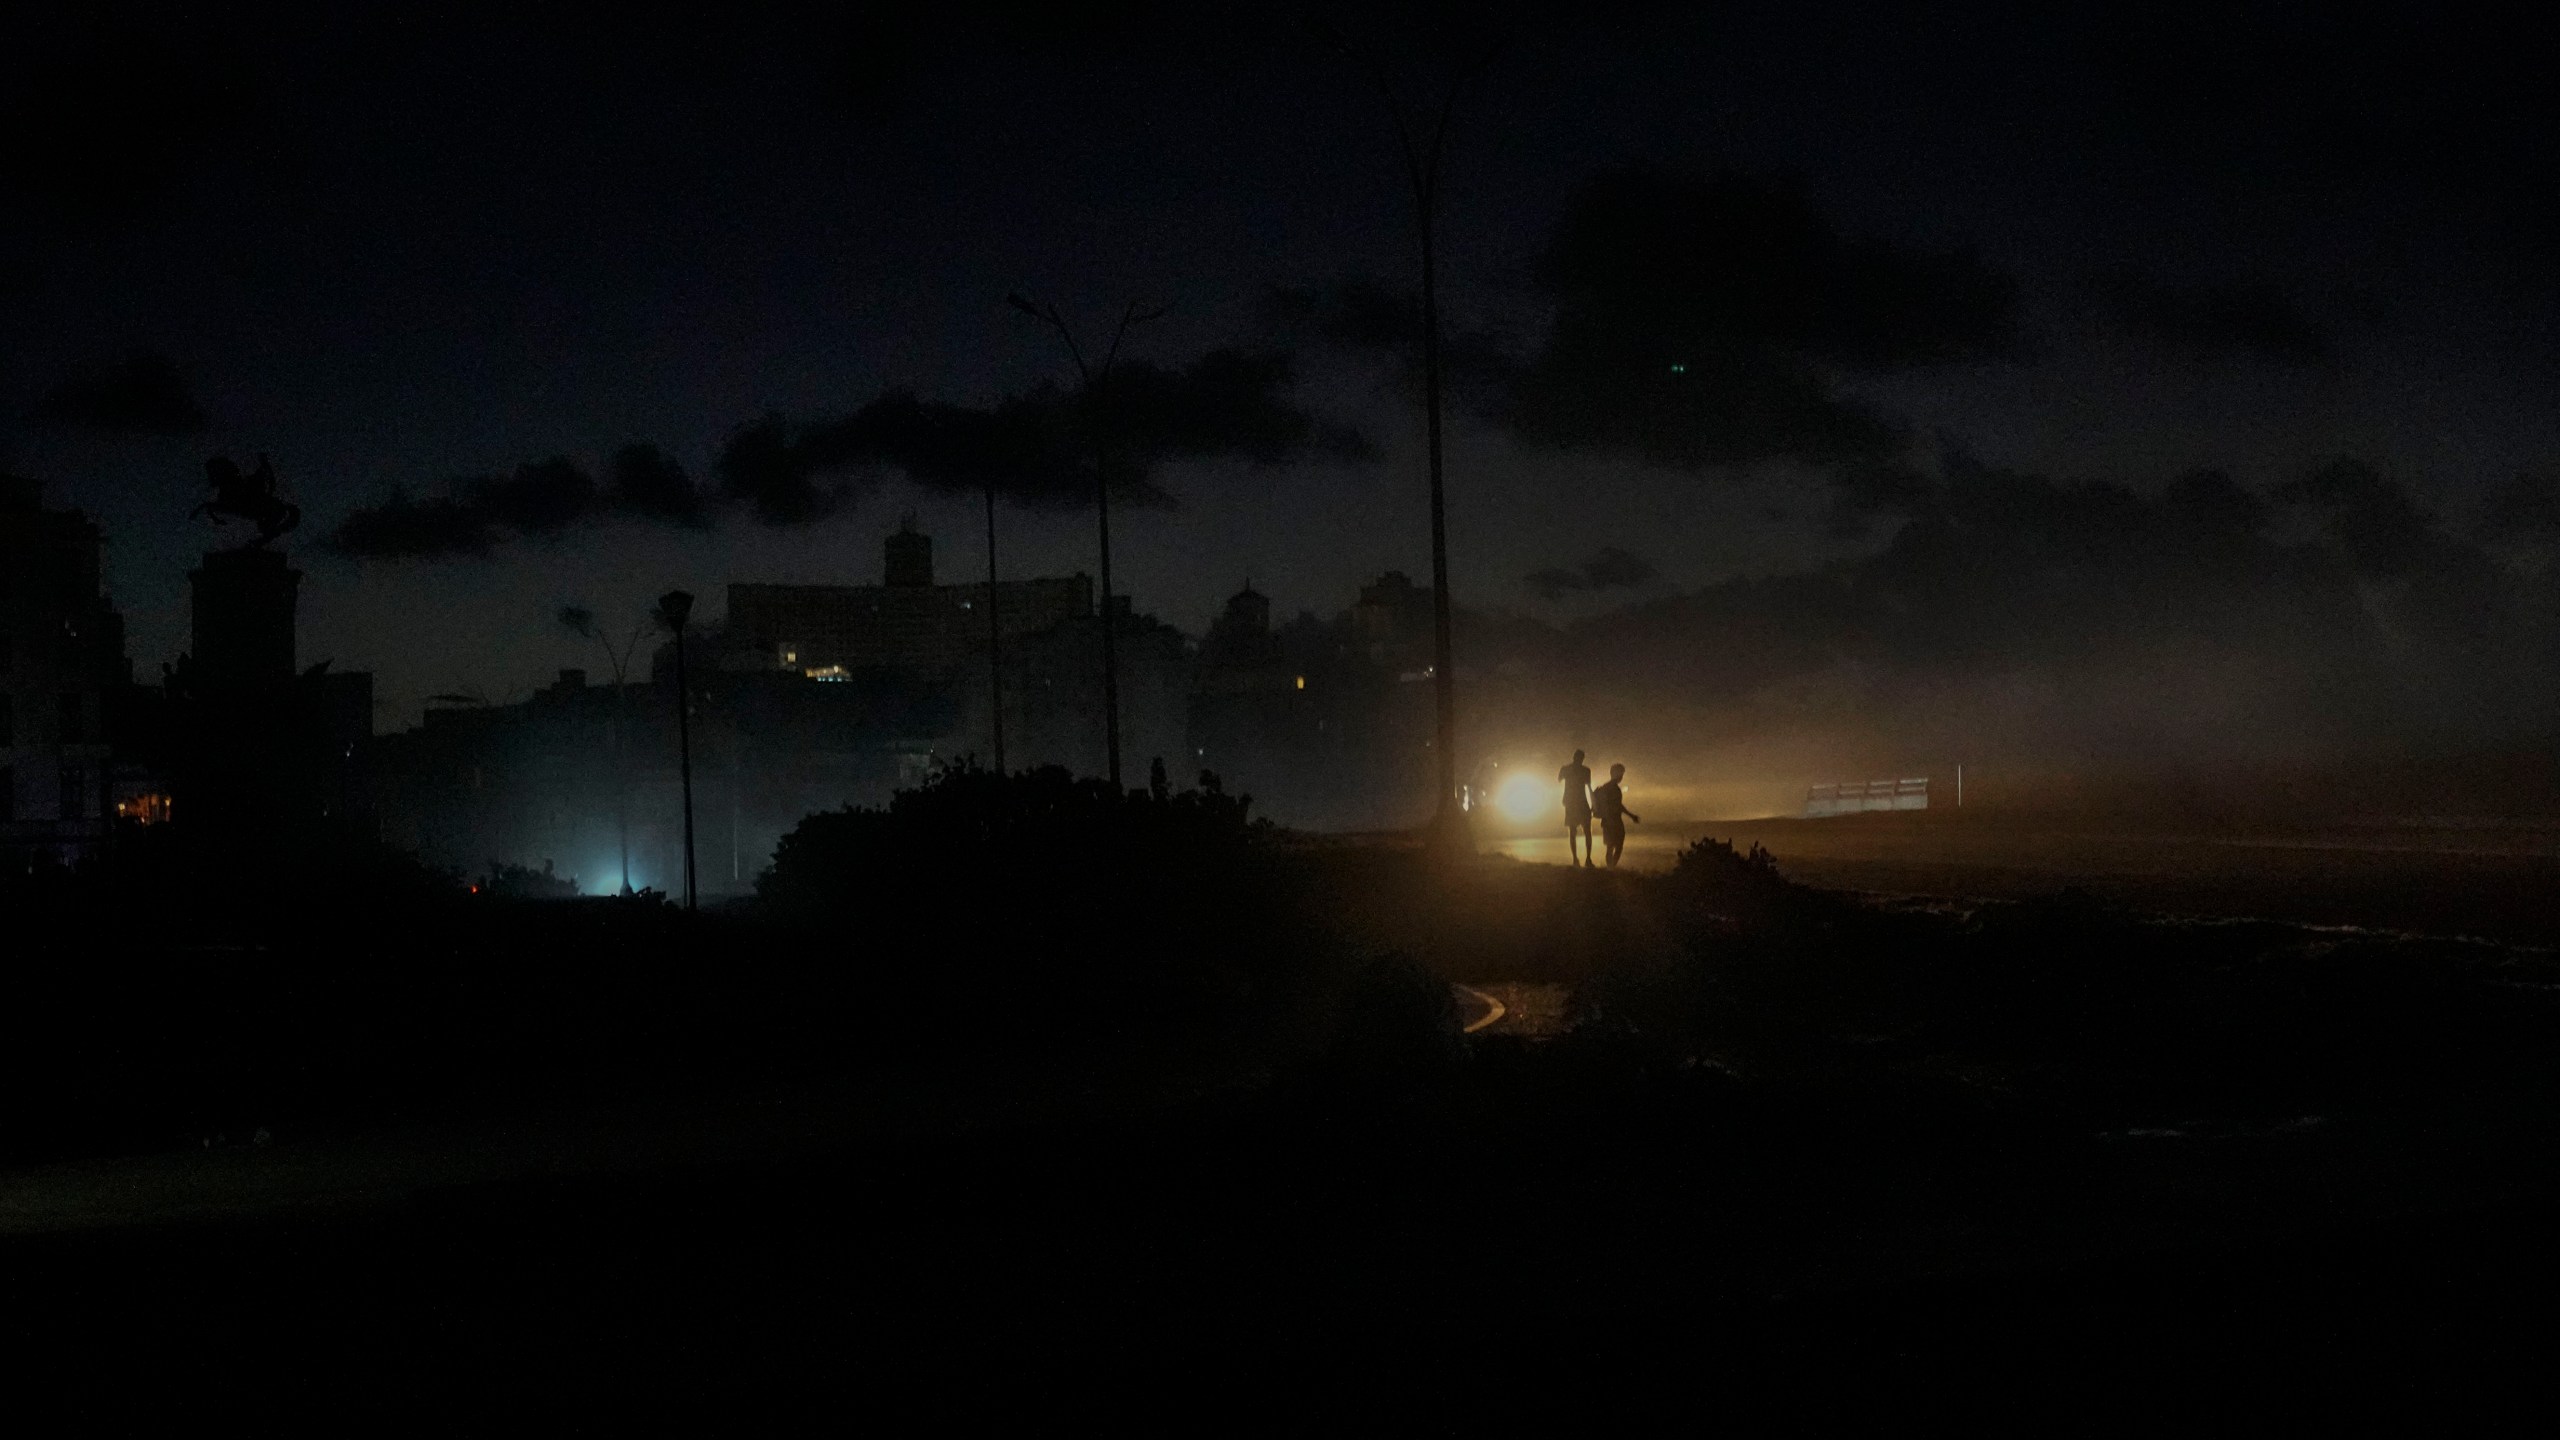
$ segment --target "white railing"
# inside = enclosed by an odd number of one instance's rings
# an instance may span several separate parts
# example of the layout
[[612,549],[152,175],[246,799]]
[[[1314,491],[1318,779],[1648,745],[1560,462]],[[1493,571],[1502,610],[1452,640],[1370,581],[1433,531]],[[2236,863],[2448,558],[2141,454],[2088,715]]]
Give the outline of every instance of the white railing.
[[1879,811],[1927,810],[1929,777],[1923,776],[1818,785],[1809,788],[1803,815],[1810,818]]

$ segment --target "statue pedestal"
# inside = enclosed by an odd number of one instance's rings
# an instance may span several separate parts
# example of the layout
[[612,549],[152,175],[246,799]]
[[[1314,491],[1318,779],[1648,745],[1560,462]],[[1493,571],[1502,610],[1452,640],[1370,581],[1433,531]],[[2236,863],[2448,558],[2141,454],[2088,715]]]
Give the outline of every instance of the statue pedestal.
[[260,547],[207,553],[201,567],[191,572],[193,633],[191,663],[197,683],[207,689],[241,691],[282,684],[294,677],[296,656],[296,603],[301,572],[290,567],[283,553]]

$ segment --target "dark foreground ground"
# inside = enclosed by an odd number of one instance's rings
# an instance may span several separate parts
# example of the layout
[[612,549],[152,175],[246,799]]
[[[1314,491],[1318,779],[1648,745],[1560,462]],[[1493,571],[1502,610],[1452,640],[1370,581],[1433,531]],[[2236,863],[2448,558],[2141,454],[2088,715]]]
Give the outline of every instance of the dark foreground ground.
[[2066,1419],[2086,1426],[2154,1408],[2225,1422],[2264,1405],[2301,1417],[2390,1404],[2444,1411],[2544,1387],[2560,1258],[2542,1174],[2392,1174],[2465,1149],[2406,1134],[2100,1139],[2011,1150],[1999,1137],[1878,1136],[1856,1121],[1667,1157],[1554,1115],[1484,1113],[1457,1127],[1227,1100],[1133,1123],[914,1139],[785,1163],[484,1185],[252,1220],[13,1238],[0,1253],[15,1394],[96,1423],[221,1413],[372,1428],[389,1423],[620,1430],[636,1422],[949,1426],[1000,1413],[1026,1424],[1458,1430],[1487,1422],[1799,1428],[1854,1415],[1911,1424]]
[[[1624,865],[1643,873],[1667,870],[1681,849],[1702,835],[1766,847],[1784,858],[1790,878],[1831,889],[1960,900],[2031,898],[2069,885],[2116,904],[2157,912],[2488,937],[2547,946],[2560,939],[2560,825],[2524,822],[2258,823],[2215,825],[2070,814],[1940,810],[1920,813],[1679,823],[1632,827]],[[1504,839],[1499,852],[1532,862],[1562,864],[1566,843],[1560,835]]]
[[[261,1026],[201,1036],[174,1007],[150,1046],[111,1026],[55,1038],[60,1065],[21,1069],[13,1115],[65,1114],[113,1080],[117,1145],[28,1140],[0,1176],[0,1347],[24,1412],[119,1429],[241,1418],[270,1427],[621,1430],[1010,1426],[1188,1430],[1815,1429],[1837,1422],[2093,1429],[2153,1411],[2221,1429],[2266,1418],[2446,1421],[2545,1398],[2560,1279],[2560,976],[2542,948],[2153,918],[2080,895],[1951,912],[1851,903],[1721,851],[1667,876],[1585,875],[1497,859],[1439,872],[1409,854],[1323,847],[1261,864],[1342,955],[1398,954],[1401,968],[1239,971],[1225,1041],[1187,1045],[1206,1009],[1147,1010],[1139,989],[1078,1001],[1093,948],[1031,948],[961,993],[826,979],[878,952],[830,950],[745,982],[814,933],[606,908],[457,911],[384,981],[314,989],[334,959],[220,971]],[[1552,1039],[1489,1031],[1462,1043],[1435,999],[1442,981],[1573,995]],[[190,1103],[186,1067],[222,1064],[234,1033],[257,1039],[220,1105]],[[654,969],[596,969],[592,935],[668,946]],[[215,1115],[225,1144],[171,1148],[162,1120]],[[365,1044],[302,1045],[297,1034],[362,1013]],[[430,1103],[410,1074],[481,1079]],[[1166,934],[1229,934],[1185,910]]]

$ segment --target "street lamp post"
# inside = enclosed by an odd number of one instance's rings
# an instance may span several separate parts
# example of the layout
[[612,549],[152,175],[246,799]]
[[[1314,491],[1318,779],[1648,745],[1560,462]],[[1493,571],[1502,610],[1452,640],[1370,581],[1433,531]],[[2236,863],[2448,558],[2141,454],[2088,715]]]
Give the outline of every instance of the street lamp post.
[[1493,61],[1500,48],[1494,45],[1450,79],[1425,143],[1419,143],[1401,95],[1383,70],[1357,53],[1338,33],[1320,22],[1310,23],[1316,39],[1366,71],[1383,98],[1394,125],[1414,201],[1420,245],[1424,378],[1433,594],[1436,776],[1438,799],[1433,819],[1434,832],[1444,841],[1463,840],[1465,819],[1457,800],[1454,676],[1450,587],[1448,579],[1443,468],[1443,422],[1436,285],[1436,207],[1446,141],[1454,110],[1467,84]]
[[673,634],[675,647],[678,721],[683,822],[683,873],[686,909],[693,912],[698,906],[692,785],[690,769],[689,692],[686,664],[685,631],[694,597],[678,589],[660,597],[656,612],[659,623]]
[[627,662],[646,629],[645,623],[636,627],[619,650],[596,623],[594,615],[582,607],[565,607],[558,618],[572,631],[597,642],[608,658],[614,681],[613,718],[609,726],[608,754],[614,777],[618,855],[620,870],[620,894],[631,895],[628,840],[627,773],[622,761],[622,737],[628,719]]
[[1090,368],[1071,328],[1054,305],[1040,306],[1016,292],[1006,296],[1009,305],[1057,330],[1080,376],[1080,392],[1095,451],[1104,710],[1108,780],[1116,792],[1123,788],[1116,661],[1116,621],[1112,611],[1112,587],[1109,495],[1112,431],[1107,411],[1109,379],[1123,340],[1130,328],[1166,314],[1163,308],[1147,309],[1132,301],[1123,311],[1098,370]]
[[997,611],[998,576],[996,522],[996,491],[994,475],[990,470],[985,483],[985,521],[988,574],[986,602],[990,653],[991,714],[993,761],[997,775],[1006,774],[1003,709],[1003,686],[1001,664],[1001,631]]

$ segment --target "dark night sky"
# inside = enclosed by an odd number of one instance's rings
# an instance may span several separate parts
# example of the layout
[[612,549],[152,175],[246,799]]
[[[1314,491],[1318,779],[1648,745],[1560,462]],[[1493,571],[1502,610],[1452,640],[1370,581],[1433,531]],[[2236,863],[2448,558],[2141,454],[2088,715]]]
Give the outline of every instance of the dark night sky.
[[[731,514],[707,532],[605,518],[461,559],[356,561],[320,542],[357,507],[561,453],[595,464],[628,441],[658,443],[707,485],[724,436],[768,411],[808,420],[850,411],[889,385],[978,405],[1064,373],[1052,341],[1002,304],[1021,288],[1095,324],[1130,297],[1174,306],[1135,346],[1165,364],[1272,337],[1268,287],[1412,281],[1407,207],[1379,108],[1291,22],[1133,9],[1110,21],[1033,20],[972,6],[603,29],[583,9],[398,7],[228,20],[129,11],[0,39],[10,103],[0,194],[0,460],[102,518],[142,670],[184,648],[185,570],[208,536],[185,521],[205,454],[267,452],[306,510],[303,656],[376,671],[388,726],[439,690],[507,697],[588,656],[548,619],[565,602],[629,617],[672,584],[716,598],[728,580],[873,580],[880,535],[916,508],[955,578],[980,561],[968,505],[891,480],[825,522],[781,529]],[[2560,455],[2551,395],[2560,360],[2549,98],[2532,36],[2341,7],[1944,10],[1932,17],[1798,5],[1718,10],[1628,5],[1589,20],[1527,14],[1457,125],[1445,221],[1447,302],[1458,325],[1534,341],[1550,304],[1532,272],[1578,184],[1609,169],[1790,176],[1841,231],[1928,250],[1967,246],[2016,285],[2016,342],[1997,357],[1838,377],[1846,395],[1992,463],[2153,489],[2199,465],[2266,487],[2342,454],[2367,460],[2460,529],[2495,487]],[[1616,447],[1542,447],[1469,415],[1451,448],[1452,555],[1461,603],[1560,617],[1647,593],[1854,556],[1882,542],[1833,533],[1824,470],[1785,460],[1696,472],[1649,467]],[[1298,354],[1299,401],[1378,440],[1379,463],[1176,464],[1158,477],[1180,504],[1130,518],[1118,561],[1139,605],[1195,632],[1247,574],[1285,610],[1337,611],[1377,569],[1427,570],[1418,416],[1385,365],[1332,348]],[[62,403],[63,382],[140,351],[170,358],[184,391],[140,408]],[[1031,510],[1007,517],[1013,573],[1090,567],[1087,519]],[[1651,586],[1543,600],[1523,579],[1616,544],[1660,570]]]

